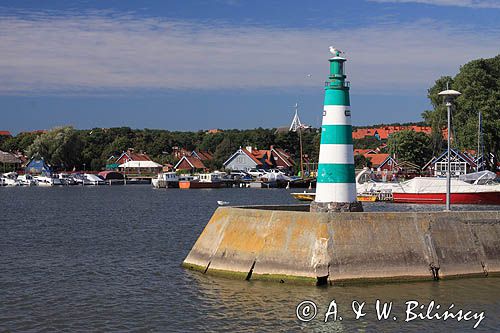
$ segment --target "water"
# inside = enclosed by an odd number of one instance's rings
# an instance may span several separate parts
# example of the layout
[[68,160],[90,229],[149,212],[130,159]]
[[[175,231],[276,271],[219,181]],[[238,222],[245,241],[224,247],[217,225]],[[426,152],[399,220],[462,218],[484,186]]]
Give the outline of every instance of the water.
[[[176,332],[199,331],[247,332],[304,331],[328,332],[425,331],[473,331],[475,320],[463,321],[416,320],[404,323],[405,302],[412,299],[427,305],[433,299],[446,310],[452,302],[457,307],[486,314],[476,331],[500,331],[500,278],[450,280],[446,281],[335,287],[326,288],[254,281],[238,281],[205,275],[183,269],[180,265],[217,206],[216,200],[229,201],[233,204],[284,204],[297,203],[284,189],[155,190],[148,186],[103,186],[99,187],[23,188],[0,188],[0,331],[25,332],[72,332],[105,331]],[[317,304],[318,314],[314,320],[302,323],[295,318],[295,308],[302,300],[312,300]],[[373,305],[376,299],[395,302],[393,313],[398,320],[377,321]],[[396,205],[377,203],[364,205],[366,210],[401,210],[444,209],[440,206]],[[343,321],[322,322],[329,304],[334,298]],[[352,300],[365,301],[365,316],[355,321],[351,306]],[[495,207],[462,207],[456,209],[499,209]]]

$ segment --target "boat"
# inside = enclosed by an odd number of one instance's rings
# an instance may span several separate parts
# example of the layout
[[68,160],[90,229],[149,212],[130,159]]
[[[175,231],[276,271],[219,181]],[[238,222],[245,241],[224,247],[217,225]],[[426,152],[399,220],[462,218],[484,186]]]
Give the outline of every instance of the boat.
[[210,188],[221,188],[226,186],[222,180],[219,173],[208,173],[206,174],[200,174],[197,179],[187,180],[179,180],[179,189],[187,189]]
[[17,179],[17,174],[14,172],[8,172],[10,173],[5,173],[2,175],[0,175],[0,182],[1,186],[18,186],[21,184],[20,183]]
[[315,193],[306,192],[304,191],[303,193],[297,192],[299,193],[290,193],[294,198],[300,201],[314,201],[315,197]]
[[364,202],[373,202],[377,201],[378,197],[378,195],[376,194],[360,194],[362,195],[357,195],[357,201]]
[[217,201],[218,205],[221,206],[225,206],[229,205],[229,202],[225,201],[219,201],[221,200]]
[[40,175],[36,176],[33,177],[33,178],[36,182],[37,186],[45,187],[49,187],[59,185],[64,185],[60,179],[58,178],[54,178],[46,176]]
[[[400,187],[392,191],[393,201],[399,203],[446,204],[446,178],[420,177],[419,177],[400,183]],[[487,204],[500,205],[500,184],[495,182],[480,184],[471,183],[458,179],[451,179],[451,183],[450,204]]]
[[157,178],[153,178],[151,182],[153,187],[158,188],[178,188],[179,186],[179,177],[176,172],[168,172],[164,173],[158,173]]
[[[299,193],[291,193],[292,196],[296,199],[300,201],[314,201],[315,197],[315,193],[307,192],[302,192],[304,193],[297,192]],[[359,195],[357,196],[357,200],[363,202],[373,202],[377,201],[378,197],[375,193],[371,195]]]
[[84,185],[104,185],[105,183],[105,181],[101,178],[96,175],[92,174],[85,173],[83,176],[84,177],[83,182]]
[[26,174],[24,175],[19,175],[17,176],[17,180],[21,186],[33,186],[37,185],[36,182],[30,174]]

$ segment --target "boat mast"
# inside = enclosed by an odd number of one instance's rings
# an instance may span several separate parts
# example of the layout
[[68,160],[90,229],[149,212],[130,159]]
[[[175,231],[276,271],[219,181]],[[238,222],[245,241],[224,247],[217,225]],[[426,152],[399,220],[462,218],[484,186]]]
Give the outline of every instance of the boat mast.
[[481,171],[481,166],[483,161],[482,160],[480,165],[479,163],[480,163],[479,157],[480,159],[480,155],[484,161],[484,158],[482,148],[482,115],[480,110],[478,113],[478,144],[477,157],[476,162],[478,163],[476,167],[477,171]]
[[298,131],[299,138],[300,158],[300,166],[301,178],[304,178],[303,157],[303,151],[302,138],[301,131],[304,126],[301,122],[299,117],[298,114],[298,104],[297,101],[293,107],[295,110],[295,114],[289,130],[292,131],[296,132]]

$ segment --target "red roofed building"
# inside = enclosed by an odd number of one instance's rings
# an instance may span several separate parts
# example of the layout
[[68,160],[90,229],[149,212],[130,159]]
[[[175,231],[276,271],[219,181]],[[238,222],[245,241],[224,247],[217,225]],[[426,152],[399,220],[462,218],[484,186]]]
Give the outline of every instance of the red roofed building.
[[10,132],[11,131],[0,131],[0,136],[9,137],[11,137],[12,136]]
[[183,156],[179,161],[174,167],[175,170],[188,171],[194,172],[201,171],[207,171],[208,169],[203,163],[200,159],[194,156]]
[[136,153],[135,154],[134,149],[129,149],[125,152],[122,152],[122,153],[115,163],[119,165],[130,161],[151,161],[150,157],[144,153]]
[[417,132],[421,132],[430,135],[433,129],[429,126],[381,126],[383,127],[371,128],[359,128],[353,131],[352,136],[353,134],[353,139],[362,139],[366,137],[375,137],[381,140],[387,140],[391,134],[397,132],[405,130],[411,130]]
[[294,164],[290,154],[286,152],[282,149],[271,146],[269,150],[261,150],[250,147],[240,148],[223,163],[224,167],[230,170],[247,171],[251,169],[274,169],[274,168],[286,171],[292,171]]
[[378,171],[397,171],[397,163],[395,159],[389,154],[385,153],[377,153],[375,154],[365,154],[364,156],[368,159],[369,159],[372,165],[372,168]]

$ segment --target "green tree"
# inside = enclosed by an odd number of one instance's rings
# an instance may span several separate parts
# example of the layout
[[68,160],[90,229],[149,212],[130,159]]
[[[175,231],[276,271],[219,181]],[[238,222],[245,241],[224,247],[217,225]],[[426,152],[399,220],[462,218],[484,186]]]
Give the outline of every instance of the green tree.
[[433,132],[437,133],[433,137],[433,144],[435,149],[440,146],[434,143],[446,122],[446,109],[442,98],[438,95],[439,91],[446,89],[446,82],[449,88],[460,91],[462,95],[455,100],[455,106],[452,111],[452,125],[453,145],[460,149],[477,149],[478,112],[482,112],[485,150],[498,156],[500,150],[500,54],[493,58],[474,60],[462,66],[458,74],[454,77],[441,77],[429,90],[429,97],[435,110],[424,112],[423,117],[433,128]]
[[354,157],[355,168],[357,169],[361,169],[365,167],[367,167],[371,168],[372,164],[370,160],[363,155],[357,154]]
[[81,158],[84,145],[77,131],[72,127],[68,126],[54,129],[37,137],[28,149],[28,156],[31,157],[38,155],[43,158],[56,169],[71,169],[74,167],[79,167],[81,163]]
[[410,130],[403,131],[397,132],[391,135],[388,140],[388,147],[391,154],[395,155],[397,160],[401,162],[404,161],[410,162],[422,166],[432,157],[431,138],[424,133]]

